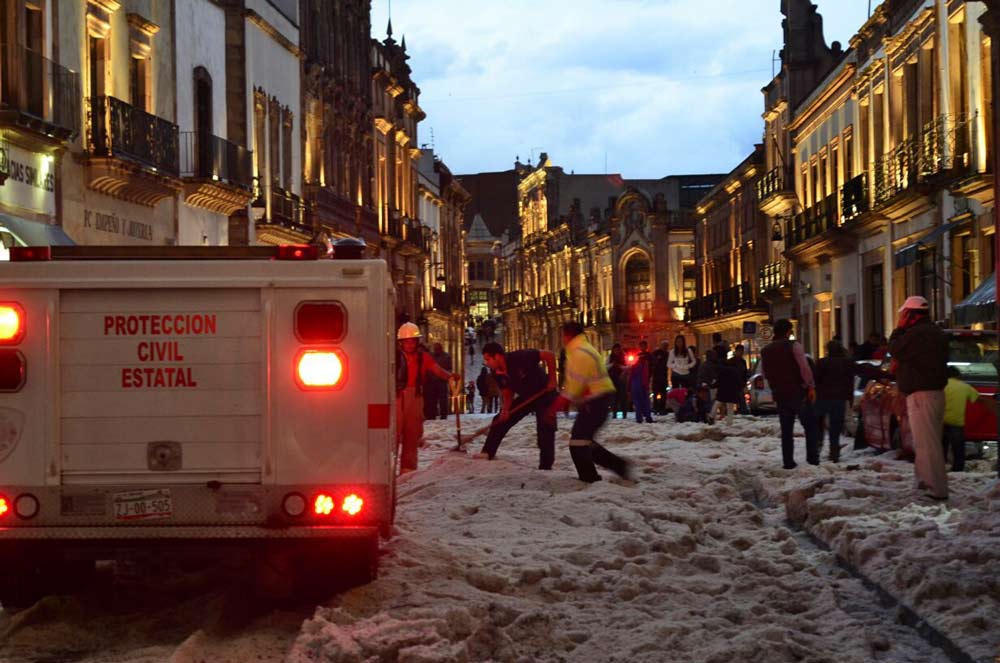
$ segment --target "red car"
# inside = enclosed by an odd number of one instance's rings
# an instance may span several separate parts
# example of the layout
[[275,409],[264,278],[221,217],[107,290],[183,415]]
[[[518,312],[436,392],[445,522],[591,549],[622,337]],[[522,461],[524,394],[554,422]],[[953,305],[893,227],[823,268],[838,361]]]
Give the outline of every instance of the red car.
[[[948,364],[957,368],[962,375],[962,379],[979,392],[980,399],[967,405],[965,432],[967,442],[976,445],[975,455],[982,454],[984,442],[998,440],[998,425],[995,411],[985,403],[983,399],[994,399],[997,393],[998,373],[998,333],[990,331],[947,330],[949,337],[949,353]],[[892,380],[872,380],[867,386],[860,402],[860,413],[856,439],[872,447],[885,450],[900,450],[901,455],[913,456],[913,441],[906,414],[905,398]]]

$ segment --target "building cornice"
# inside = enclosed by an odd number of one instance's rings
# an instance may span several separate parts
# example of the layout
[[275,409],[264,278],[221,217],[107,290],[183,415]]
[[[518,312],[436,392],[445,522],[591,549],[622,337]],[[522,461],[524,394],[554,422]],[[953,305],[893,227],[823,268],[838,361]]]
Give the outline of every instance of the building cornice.
[[258,13],[251,9],[245,9],[243,13],[246,19],[255,25],[276,42],[300,61],[305,59],[305,54],[299,47],[286,37],[276,28]]
[[835,106],[842,102],[842,97],[849,97],[853,89],[852,81],[857,68],[853,62],[845,65],[837,77],[824,87],[823,91],[797,112],[788,125],[788,131],[797,131],[805,125],[811,123],[831,106]]

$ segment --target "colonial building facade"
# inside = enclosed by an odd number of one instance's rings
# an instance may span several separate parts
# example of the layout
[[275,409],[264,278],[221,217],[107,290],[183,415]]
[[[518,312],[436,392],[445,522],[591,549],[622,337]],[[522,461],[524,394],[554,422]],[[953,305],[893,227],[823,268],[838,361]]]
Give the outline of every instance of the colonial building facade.
[[[955,325],[955,309],[980,285],[994,277],[996,254],[993,166],[993,48],[980,20],[987,8],[981,2],[889,0],[879,5],[853,38],[846,53],[836,42],[827,48],[816,7],[806,0],[783,2],[785,37],[781,71],[765,89],[763,173],[754,186],[758,206],[772,229],[771,239],[753,253],[766,262],[758,271],[756,294],[770,305],[770,316],[795,318],[800,338],[811,352],[820,356],[830,338],[859,342],[872,332],[886,334],[894,325],[897,310],[908,295],[925,295],[936,320]],[[707,282],[724,280],[733,268],[716,259],[705,276]],[[708,257],[718,249],[718,236],[707,233],[699,239],[699,254]],[[724,243],[734,247],[740,236],[734,229]]]
[[536,347],[555,350],[559,348],[559,324],[572,318],[582,322],[599,348],[608,349],[615,341],[634,347],[642,339],[654,345],[685,330],[684,307],[695,295],[694,204],[721,178],[717,176],[672,176],[657,180],[623,180],[620,175],[569,175],[542,155],[535,169],[518,164],[519,234],[503,246],[501,264],[501,306],[507,343],[513,347]]

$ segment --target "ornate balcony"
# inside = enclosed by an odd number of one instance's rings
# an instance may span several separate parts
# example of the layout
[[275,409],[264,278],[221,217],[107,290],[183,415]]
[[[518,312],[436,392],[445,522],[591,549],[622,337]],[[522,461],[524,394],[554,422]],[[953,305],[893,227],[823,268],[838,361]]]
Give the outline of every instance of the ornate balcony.
[[841,217],[843,223],[851,222],[870,210],[867,173],[862,173],[844,184],[841,190]]
[[501,294],[499,305],[500,310],[510,310],[519,307],[520,303],[520,291],[516,290]]
[[926,195],[950,178],[967,174],[974,163],[972,147],[975,143],[971,134],[975,125],[968,116],[949,116],[943,115],[926,124],[919,134],[904,141],[890,152],[877,158],[874,167],[874,196],[873,207],[892,218],[901,218],[915,214],[934,204]]
[[80,132],[80,78],[78,74],[46,58],[42,54],[20,45],[10,44],[0,44],[4,65],[3,75],[0,79],[0,126],[18,128],[55,142],[68,141]]
[[251,201],[253,185],[251,152],[239,145],[205,132],[185,132],[180,134],[180,174],[184,181],[185,203],[229,216],[247,205]]
[[602,307],[590,310],[586,312],[581,312],[578,317],[578,321],[585,327],[592,327],[616,323],[616,317],[614,309]]
[[767,264],[758,271],[758,293],[763,297],[772,297],[786,298],[790,297],[792,281],[792,266],[790,262],[781,260]]
[[816,237],[837,226],[836,217],[836,199],[835,195],[830,195],[812,207],[795,216],[786,223],[785,242],[787,248],[791,248]]
[[315,215],[315,221],[313,225],[329,227],[335,232],[347,234],[356,234],[356,229],[359,222],[364,223],[360,213],[362,211],[357,204],[337,193],[332,188],[318,184],[306,184],[302,194],[308,205],[308,211]]
[[688,301],[685,305],[685,321],[690,322],[698,322],[736,313],[753,310],[760,308],[755,300],[751,285],[748,281],[739,285],[714,293]]
[[171,195],[179,189],[179,138],[177,125],[140,110],[114,97],[103,96],[88,98],[89,116],[87,137],[89,178],[88,186],[103,193],[150,206]]
[[757,196],[759,209],[768,216],[776,217],[791,211],[797,200],[796,194],[791,185],[792,179],[787,175],[785,167],[778,167],[771,170],[758,181],[755,186],[755,192]]

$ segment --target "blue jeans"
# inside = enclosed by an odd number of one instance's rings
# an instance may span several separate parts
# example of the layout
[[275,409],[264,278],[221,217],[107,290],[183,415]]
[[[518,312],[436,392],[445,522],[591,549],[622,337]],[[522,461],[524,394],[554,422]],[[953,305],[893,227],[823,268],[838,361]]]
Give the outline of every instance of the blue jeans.
[[[827,429],[829,433],[830,447],[829,454],[830,460],[835,462],[839,460],[839,441],[843,426],[845,413],[846,401],[842,400],[817,400],[812,408],[815,415],[817,428],[819,427],[819,421],[822,417],[827,416]],[[817,433],[818,448],[822,449],[823,435],[821,428]]]
[[630,385],[630,390],[636,415],[636,421],[640,423],[644,421],[651,421],[651,411],[649,390],[644,385],[638,384]]
[[795,419],[798,418],[804,429],[806,441],[806,457],[808,464],[819,465],[819,452],[816,420],[812,404],[805,399],[799,401],[777,401],[777,407],[781,431],[781,442],[783,465],[787,470],[795,466],[793,429]]

